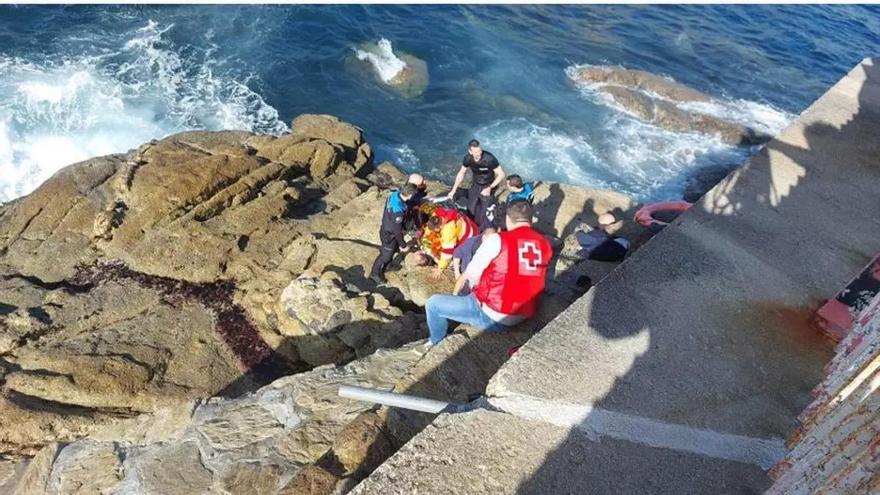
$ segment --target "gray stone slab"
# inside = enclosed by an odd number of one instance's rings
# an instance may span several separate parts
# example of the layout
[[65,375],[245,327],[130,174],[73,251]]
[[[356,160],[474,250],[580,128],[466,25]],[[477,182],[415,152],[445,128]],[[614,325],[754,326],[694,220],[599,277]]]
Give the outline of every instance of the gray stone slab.
[[684,425],[759,438],[786,437],[796,425],[796,416],[811,401],[810,390],[822,379],[822,368],[832,355],[832,348],[809,323],[816,309],[839,290],[880,251],[880,138],[880,66],[866,59],[761,151],[577,302],[533,338],[495,375],[487,391],[492,396],[526,395],[547,400],[589,405]]
[[350,493],[358,495],[371,494],[462,494],[467,493],[586,494],[653,493],[657,494],[762,493],[770,484],[769,478],[756,466],[712,459],[671,450],[647,447],[623,441],[604,439],[598,442],[588,439],[583,433],[500,413],[476,411],[470,413],[442,416],[405,446]]

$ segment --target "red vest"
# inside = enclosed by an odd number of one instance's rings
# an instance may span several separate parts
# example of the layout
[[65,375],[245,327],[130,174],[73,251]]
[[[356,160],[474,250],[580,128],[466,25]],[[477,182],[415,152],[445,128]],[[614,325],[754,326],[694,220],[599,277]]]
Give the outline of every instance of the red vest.
[[501,240],[501,251],[483,272],[479,282],[474,290],[474,294],[478,301],[497,312],[508,315],[533,316],[536,310],[538,299],[545,286],[545,277],[548,265],[552,256],[552,249],[548,241],[540,234],[530,227],[522,227],[509,231],[498,233]]

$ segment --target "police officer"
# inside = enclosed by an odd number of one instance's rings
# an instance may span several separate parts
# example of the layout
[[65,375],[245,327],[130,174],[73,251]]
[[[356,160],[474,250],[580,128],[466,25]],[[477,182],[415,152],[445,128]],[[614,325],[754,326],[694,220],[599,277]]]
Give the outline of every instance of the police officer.
[[417,192],[417,185],[408,182],[398,190],[392,192],[385,205],[380,230],[381,250],[373,264],[370,274],[370,279],[378,284],[385,283],[384,271],[398,250],[404,251],[408,250],[403,237],[404,227],[403,223],[407,212],[407,203]]
[[467,195],[467,208],[469,213],[482,228],[485,223],[485,213],[487,208],[494,203],[495,188],[504,180],[505,174],[496,157],[491,153],[481,149],[479,141],[473,139],[468,144],[468,154],[464,157],[461,168],[456,176],[452,190],[447,197],[452,201],[468,169],[472,171],[473,181]]

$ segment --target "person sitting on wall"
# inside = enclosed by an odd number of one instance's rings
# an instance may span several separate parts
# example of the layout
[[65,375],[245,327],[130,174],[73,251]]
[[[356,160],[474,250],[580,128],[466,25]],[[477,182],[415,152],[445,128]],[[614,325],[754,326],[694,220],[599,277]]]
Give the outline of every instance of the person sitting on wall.
[[[553,253],[549,242],[531,226],[533,214],[532,207],[525,201],[515,201],[508,206],[506,217],[507,231],[488,235],[477,250],[464,272],[456,281],[452,295],[435,295],[429,298],[426,304],[426,316],[428,324],[430,345],[436,345],[447,335],[449,320],[472,325],[483,331],[500,331],[535,315],[538,300],[545,288],[547,268]],[[460,295],[467,282],[473,289],[470,295]]]
[[617,221],[611,213],[606,213],[598,217],[598,225],[588,232],[580,231],[575,234],[578,242],[582,248],[578,253],[581,257],[592,260],[600,261],[617,262],[622,261],[628,252],[630,247],[630,243],[627,239],[609,234],[606,230]]

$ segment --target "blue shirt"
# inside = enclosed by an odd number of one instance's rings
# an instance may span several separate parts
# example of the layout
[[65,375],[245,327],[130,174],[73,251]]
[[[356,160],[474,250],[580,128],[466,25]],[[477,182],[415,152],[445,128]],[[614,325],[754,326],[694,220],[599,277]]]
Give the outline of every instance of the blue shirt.
[[534,197],[534,189],[531,183],[525,183],[522,191],[516,192],[512,192],[508,195],[507,200],[508,204],[514,201],[519,200],[525,200],[532,204]]
[[472,259],[474,254],[479,247],[482,239],[482,235],[476,235],[466,240],[454,250],[453,257],[461,260],[461,264],[460,268],[463,273]]

